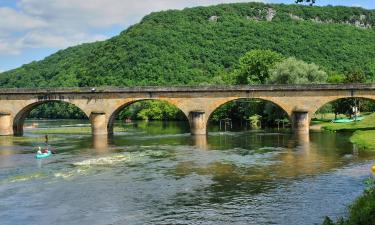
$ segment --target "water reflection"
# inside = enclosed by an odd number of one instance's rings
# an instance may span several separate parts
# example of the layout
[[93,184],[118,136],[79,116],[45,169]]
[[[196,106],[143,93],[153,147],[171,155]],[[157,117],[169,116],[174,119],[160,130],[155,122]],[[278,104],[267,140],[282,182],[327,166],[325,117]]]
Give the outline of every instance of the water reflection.
[[193,145],[202,150],[206,150],[209,149],[207,135],[192,135],[191,138],[193,142]]
[[96,154],[103,154],[108,153],[108,143],[109,139],[108,135],[93,135],[92,138],[92,143],[93,149],[94,149]]
[[14,150],[12,146],[14,145],[13,139],[15,139],[11,136],[0,136],[0,167],[6,167],[12,165],[12,162],[11,157],[13,153],[14,155]]
[[[353,149],[348,140],[349,135],[330,133],[314,133],[296,136],[289,132],[273,131],[264,131],[230,132],[224,133],[212,132],[207,135],[191,136],[177,124],[164,124],[156,122],[150,122],[135,126],[125,126],[125,131],[116,135],[112,139],[106,136],[74,135],[51,135],[50,144],[58,150],[58,154],[46,159],[38,169],[31,149],[36,142],[43,142],[43,138],[30,134],[23,139],[0,140],[1,161],[5,155],[12,157],[13,161],[8,163],[12,168],[0,168],[0,180],[6,180],[0,186],[0,219],[8,218],[14,224],[25,224],[31,218],[37,224],[79,223],[84,224],[101,224],[105,223],[122,224],[170,224],[200,223],[204,220],[208,224],[248,224],[250,220],[255,224],[312,224],[321,222],[323,216],[328,215],[334,218],[344,214],[346,207],[363,189],[361,183],[364,177],[368,177],[371,173],[368,169],[375,155]],[[56,221],[55,217],[44,217],[45,221],[41,221],[38,212],[60,216],[64,215],[64,221]],[[90,214],[90,221],[81,215],[82,210]],[[4,152],[8,145],[18,151]],[[97,208],[98,199],[105,204]],[[40,196],[40,187],[45,188]],[[321,204],[328,204],[321,210]]]
[[294,138],[299,144],[299,145],[303,146],[308,147],[308,146],[310,142],[310,134],[305,132],[299,132],[294,134]]
[[1,147],[0,155],[7,155],[11,153],[11,148],[14,144],[14,137],[10,136],[0,136],[0,149]]

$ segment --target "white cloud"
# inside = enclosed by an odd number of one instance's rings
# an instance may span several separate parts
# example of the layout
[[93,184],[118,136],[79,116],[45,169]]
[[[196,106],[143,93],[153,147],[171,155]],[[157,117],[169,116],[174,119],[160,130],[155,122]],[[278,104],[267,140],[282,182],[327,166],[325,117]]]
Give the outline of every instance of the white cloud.
[[0,9],[0,29],[1,31],[10,32],[14,32],[23,31],[29,29],[33,29],[42,27],[47,25],[47,23],[42,20],[33,17],[16,11],[16,10],[7,7],[3,7],[1,8]]
[[21,46],[19,40],[13,40],[13,42],[9,39],[0,39],[0,55],[13,55],[20,54]]
[[63,34],[49,33],[44,34],[40,32],[30,32],[25,35],[21,40],[23,47],[32,48],[41,48],[39,47],[45,48],[52,47],[57,48],[61,48],[75,44],[94,41],[103,40],[107,38],[107,37],[99,35],[89,35],[85,33],[75,33],[67,37]]
[[151,12],[169,9],[181,9],[186,7],[210,5],[222,3],[248,2],[244,0],[141,0],[79,0],[19,0],[17,4],[17,9],[13,9],[8,7],[0,7],[0,55],[15,54],[19,54],[22,50],[30,48],[62,48],[80,43],[101,40],[107,38],[95,30],[104,29],[108,29],[114,26],[123,26],[124,28],[139,20],[145,15]]

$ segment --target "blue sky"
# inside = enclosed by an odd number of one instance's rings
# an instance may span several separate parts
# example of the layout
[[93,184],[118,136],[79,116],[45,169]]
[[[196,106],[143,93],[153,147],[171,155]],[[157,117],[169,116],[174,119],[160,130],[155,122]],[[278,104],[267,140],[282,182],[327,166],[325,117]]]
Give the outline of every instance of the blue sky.
[[[249,0],[84,0],[0,0],[0,72],[21,66],[21,65],[35,60],[39,60],[61,49],[83,43],[106,39],[118,34],[129,26],[141,20],[142,17],[153,11],[158,11],[168,9],[179,9],[201,5],[210,5],[222,3],[245,2]],[[358,6],[369,9],[375,9],[375,1],[367,0],[317,0],[318,5],[335,5]],[[293,3],[295,0],[265,0],[262,2],[277,3]]]

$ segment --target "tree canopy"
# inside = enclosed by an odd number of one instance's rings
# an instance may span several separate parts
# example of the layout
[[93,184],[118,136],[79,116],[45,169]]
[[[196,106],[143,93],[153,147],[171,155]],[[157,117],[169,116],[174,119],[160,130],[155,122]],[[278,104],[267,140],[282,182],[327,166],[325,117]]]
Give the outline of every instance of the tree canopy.
[[270,77],[268,83],[273,84],[305,84],[322,83],[326,83],[327,79],[327,73],[319,68],[318,66],[313,63],[307,63],[300,60],[294,59],[296,58],[291,57],[279,63],[273,68],[270,71],[271,76]]
[[234,71],[234,76],[236,80],[236,84],[265,84],[268,79],[269,79],[270,75],[270,69],[277,63],[283,60],[283,56],[278,53],[274,52],[270,50],[252,50],[247,53],[242,57],[240,58],[239,63],[237,67]]
[[[213,77],[233,70],[239,60],[245,53],[255,49],[271,50],[279,53],[286,57],[294,57],[309,63],[315,63],[329,73],[339,73],[344,74],[352,68],[358,68],[364,72],[366,79],[373,80],[374,75],[375,41],[375,11],[352,7],[312,7],[301,5],[285,5],[254,3],[223,4],[215,6],[190,8],[182,10],[171,10],[148,14],[141,22],[130,27],[119,35],[105,41],[80,45],[62,50],[46,58],[0,74],[0,87],[45,87],[110,86],[173,85],[187,85],[210,84],[216,82]],[[217,20],[209,20],[213,15]]]

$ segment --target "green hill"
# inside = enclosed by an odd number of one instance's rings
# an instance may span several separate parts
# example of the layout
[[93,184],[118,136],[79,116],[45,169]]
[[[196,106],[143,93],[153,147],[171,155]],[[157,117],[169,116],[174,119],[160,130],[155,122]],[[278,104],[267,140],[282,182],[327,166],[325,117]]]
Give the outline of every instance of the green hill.
[[357,68],[364,71],[369,81],[375,76],[375,10],[366,10],[361,8],[339,7],[314,7],[295,5],[285,5],[254,3],[240,3],[236,4],[226,4],[208,7],[200,7],[159,12],[148,15],[139,23],[127,29],[117,36],[105,41],[80,45],[62,50],[40,61],[31,63],[10,71],[0,74],[0,87],[42,87],[65,86],[99,86],[103,85],[120,86],[151,85],[192,85],[211,82],[213,77],[231,70],[243,54],[252,49],[270,49],[287,56],[293,56],[308,62],[314,62],[330,73],[340,73]]

